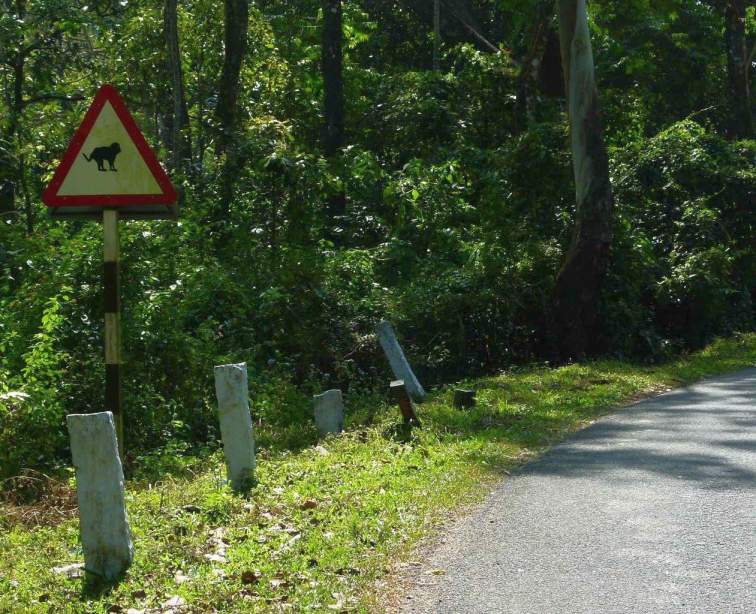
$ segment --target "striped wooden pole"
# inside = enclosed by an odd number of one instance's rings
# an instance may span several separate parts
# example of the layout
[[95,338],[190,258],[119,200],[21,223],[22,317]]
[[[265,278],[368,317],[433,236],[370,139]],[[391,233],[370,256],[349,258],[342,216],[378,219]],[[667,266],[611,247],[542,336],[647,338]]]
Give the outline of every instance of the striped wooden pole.
[[105,360],[106,366],[105,409],[113,414],[116,430],[119,453],[122,459],[124,454],[121,372],[121,336],[119,270],[119,242],[118,225],[119,215],[118,211],[105,209],[103,213],[104,239],[104,301],[105,323]]

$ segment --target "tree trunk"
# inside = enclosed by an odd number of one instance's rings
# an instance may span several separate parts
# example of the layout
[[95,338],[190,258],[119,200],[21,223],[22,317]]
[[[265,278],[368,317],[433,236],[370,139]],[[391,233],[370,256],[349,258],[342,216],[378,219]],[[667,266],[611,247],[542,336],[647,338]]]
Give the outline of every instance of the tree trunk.
[[[344,143],[344,95],[343,90],[342,11],[341,0],[323,0],[322,58],[322,68],[324,91],[324,100],[323,150],[327,158],[335,158]],[[329,213],[332,218],[344,215],[346,207],[346,198],[343,191],[332,195],[329,199]]]
[[731,118],[730,131],[735,138],[752,138],[754,134],[754,128],[751,103],[750,88],[750,65],[746,40],[745,24],[746,16],[746,0],[727,0],[725,8],[725,41],[727,58],[728,88],[731,110]]
[[13,64],[13,96],[7,121],[2,124],[3,132],[0,136],[4,142],[0,150],[0,213],[9,213],[15,211],[15,202],[18,184],[19,165],[17,159],[16,134],[18,130],[23,103],[22,99],[25,61],[23,54],[19,51]]
[[20,156],[18,168],[18,180],[24,199],[24,206],[26,218],[26,231],[28,236],[32,235],[34,231],[34,214],[32,201],[27,182],[25,172],[26,172],[24,159]]
[[164,13],[164,28],[173,98],[173,109],[171,143],[171,161],[174,172],[181,172],[187,160],[191,160],[191,139],[188,133],[188,113],[183,80],[179,41],[177,17],[177,0],[165,0]]
[[[536,14],[530,33],[530,44],[525,56],[522,58],[518,77],[515,108],[515,132],[519,134],[525,131],[534,118],[534,97],[542,62],[546,49],[552,27],[552,19],[554,7],[553,0],[540,0],[536,10]],[[559,80],[563,79],[559,74]]]
[[592,342],[596,340],[596,330],[599,296],[609,259],[611,240],[611,222],[613,199],[609,175],[607,151],[603,139],[603,129],[600,115],[585,0],[559,0],[560,41],[565,84],[567,93],[576,195],[576,211],[572,240],[556,282],[554,298],[554,320],[557,345],[563,360],[582,360],[593,347]]
[[342,44],[342,15],[341,0],[324,0],[323,7],[323,14],[324,20],[322,34],[322,66],[324,85],[324,123],[323,146],[326,157],[334,156],[342,146],[344,138],[344,108],[342,66],[343,61]]
[[441,40],[440,29],[440,0],[434,0],[433,11],[433,69],[436,73],[440,71],[440,44]]
[[238,154],[236,142],[238,123],[238,113],[237,104],[240,86],[240,74],[242,62],[246,51],[246,41],[248,26],[248,0],[225,0],[224,35],[224,61],[219,86],[219,93],[216,114],[220,130],[217,146],[217,153],[226,155],[221,182],[221,201],[224,212],[228,211],[233,195],[233,189],[238,168]]
[[[0,213],[9,213],[15,211],[15,201],[18,184],[19,165],[16,156],[18,149],[16,145],[16,136],[23,106],[23,91],[25,64],[25,57],[23,49],[19,49],[12,62],[13,80],[13,90],[9,113],[6,121],[0,121],[1,132],[0,139],[5,142],[0,147]],[[26,9],[25,0],[17,0],[15,18],[21,21],[25,19]]]

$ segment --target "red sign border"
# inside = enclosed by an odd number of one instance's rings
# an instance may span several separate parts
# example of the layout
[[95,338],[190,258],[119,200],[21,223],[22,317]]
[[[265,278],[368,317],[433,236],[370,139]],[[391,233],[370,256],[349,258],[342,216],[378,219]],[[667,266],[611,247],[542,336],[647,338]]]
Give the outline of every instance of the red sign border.
[[[144,205],[170,205],[176,202],[177,194],[169,178],[161,166],[152,150],[146,141],[117,91],[111,84],[104,84],[98,91],[81,124],[74,135],[50,183],[42,194],[42,200],[49,207],[71,207],[84,206],[89,207],[116,208]],[[57,193],[60,188],[106,102],[110,103],[162,191],[161,194],[94,195],[76,195],[62,196]]]

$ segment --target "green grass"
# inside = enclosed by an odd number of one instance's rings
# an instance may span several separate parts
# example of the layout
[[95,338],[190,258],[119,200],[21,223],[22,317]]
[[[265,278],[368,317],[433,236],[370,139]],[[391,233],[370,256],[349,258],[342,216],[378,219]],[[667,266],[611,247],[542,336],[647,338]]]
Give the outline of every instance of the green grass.
[[[99,612],[154,608],[179,595],[188,605],[183,611],[209,612],[270,611],[332,611],[380,609],[379,581],[450,513],[481,498],[492,479],[625,401],[704,377],[756,365],[756,334],[717,342],[704,351],[665,365],[649,367],[606,361],[554,369],[539,368],[525,369],[466,383],[477,390],[478,406],[465,413],[451,408],[451,388],[438,391],[418,410],[424,425],[407,436],[391,408],[382,408],[372,426],[353,425],[347,433],[295,452],[259,452],[257,484],[246,498],[232,494],[223,484],[222,460],[218,454],[183,465],[183,471],[164,472],[158,481],[148,473],[127,482],[127,501],[136,549],[136,560],[121,583],[103,586],[51,572],[52,567],[82,561],[75,518],[48,526],[27,527],[0,516],[0,612]],[[225,561],[211,561],[205,556],[224,551]],[[182,510],[186,505],[198,506],[199,513]]]

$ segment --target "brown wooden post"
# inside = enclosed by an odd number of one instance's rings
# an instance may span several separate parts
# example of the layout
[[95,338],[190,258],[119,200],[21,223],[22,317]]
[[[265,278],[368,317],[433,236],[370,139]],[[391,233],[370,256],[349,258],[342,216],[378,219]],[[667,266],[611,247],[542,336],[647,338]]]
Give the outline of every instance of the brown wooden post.
[[120,310],[119,265],[119,238],[118,229],[119,211],[106,208],[103,212],[104,242],[104,271],[105,355],[106,371],[105,376],[105,409],[112,412],[114,418],[119,452],[122,462],[124,452],[121,373],[121,333]]
[[396,380],[391,382],[389,391],[391,399],[397,403],[399,407],[406,424],[413,424],[419,426],[420,422],[416,414],[405,384],[404,380]]

